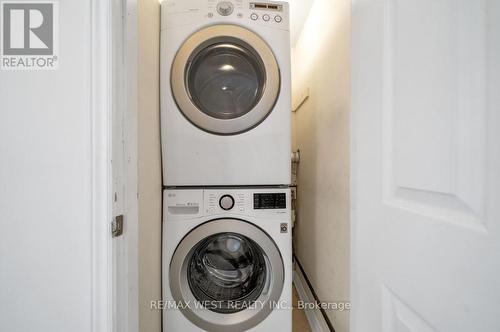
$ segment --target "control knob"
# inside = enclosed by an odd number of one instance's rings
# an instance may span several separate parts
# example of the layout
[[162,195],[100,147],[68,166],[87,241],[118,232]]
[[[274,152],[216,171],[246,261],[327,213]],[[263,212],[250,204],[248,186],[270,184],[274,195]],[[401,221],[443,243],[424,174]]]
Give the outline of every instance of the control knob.
[[222,1],[217,4],[217,11],[220,15],[224,16],[228,16],[232,14],[234,10],[234,7],[232,3],[228,1]]
[[235,202],[234,198],[230,195],[225,195],[221,197],[219,201],[219,204],[222,209],[226,211],[230,210],[234,207],[235,203]]

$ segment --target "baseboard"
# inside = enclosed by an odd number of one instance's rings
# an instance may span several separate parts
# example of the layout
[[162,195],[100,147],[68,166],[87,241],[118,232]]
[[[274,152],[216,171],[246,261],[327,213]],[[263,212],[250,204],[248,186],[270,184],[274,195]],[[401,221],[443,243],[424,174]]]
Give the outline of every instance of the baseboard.
[[[313,292],[310,288],[308,284],[307,280],[299,266],[296,263],[293,276],[293,281],[297,291],[300,300],[307,303],[315,303],[316,301]],[[332,332],[320,309],[310,309],[306,308],[304,311],[307,318],[312,331],[315,332]]]

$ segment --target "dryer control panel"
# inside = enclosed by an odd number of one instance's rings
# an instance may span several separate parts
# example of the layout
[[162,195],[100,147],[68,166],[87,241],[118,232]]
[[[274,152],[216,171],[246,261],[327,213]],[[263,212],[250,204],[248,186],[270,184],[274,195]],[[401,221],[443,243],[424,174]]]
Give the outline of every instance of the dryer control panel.
[[289,30],[289,7],[288,3],[280,1],[269,1],[263,0],[259,1],[243,0],[164,0],[162,3],[163,16],[169,18],[166,20],[162,20],[162,29],[205,22],[223,23],[225,21],[232,24],[249,24],[253,25],[257,24],[282,30]]
[[250,2],[249,7],[252,12],[250,16],[252,21],[257,21],[261,20],[265,22],[270,22],[274,21],[276,23],[281,24],[283,21],[283,14],[284,8],[282,4],[278,3],[253,2]]

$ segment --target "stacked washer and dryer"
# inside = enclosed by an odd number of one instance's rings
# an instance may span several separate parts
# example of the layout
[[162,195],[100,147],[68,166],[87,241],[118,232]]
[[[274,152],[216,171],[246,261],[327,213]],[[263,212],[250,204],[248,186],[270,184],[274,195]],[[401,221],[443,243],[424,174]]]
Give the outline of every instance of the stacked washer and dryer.
[[206,0],[167,0],[162,3],[161,44],[161,92],[162,157],[164,172],[163,268],[164,331],[291,331],[291,306],[292,270],[290,173],[291,125],[289,8],[286,2],[236,0],[228,1]]

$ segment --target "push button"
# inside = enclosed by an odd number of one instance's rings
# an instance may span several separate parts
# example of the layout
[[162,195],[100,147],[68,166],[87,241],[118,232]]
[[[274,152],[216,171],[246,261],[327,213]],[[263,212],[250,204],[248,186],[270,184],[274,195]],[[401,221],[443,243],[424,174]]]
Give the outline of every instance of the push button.
[[263,20],[267,22],[268,21],[270,20],[270,16],[268,14],[264,14],[263,16]]
[[250,17],[252,20],[256,21],[259,17],[256,13],[252,13]]
[[282,17],[280,15],[276,15],[274,18],[277,23],[281,23],[282,21]]

